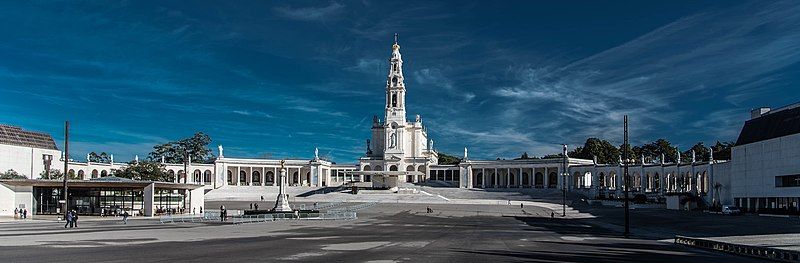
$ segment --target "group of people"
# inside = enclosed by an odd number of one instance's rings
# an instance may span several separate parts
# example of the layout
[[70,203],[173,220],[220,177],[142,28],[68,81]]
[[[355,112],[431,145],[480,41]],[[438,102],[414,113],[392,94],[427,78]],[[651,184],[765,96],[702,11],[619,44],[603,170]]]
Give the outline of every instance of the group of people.
[[252,209],[258,210],[259,206],[258,203],[250,203],[250,210],[254,210]]
[[428,206],[426,209],[426,213],[433,213],[433,209],[432,209]]
[[64,228],[68,228],[66,227],[73,228],[73,227],[77,228],[78,226],[77,222],[79,217],[77,212],[74,210],[68,210],[65,216],[65,220],[66,222]]
[[19,209],[15,208],[14,211],[14,218],[17,219],[27,219],[28,211],[26,208],[21,208]]

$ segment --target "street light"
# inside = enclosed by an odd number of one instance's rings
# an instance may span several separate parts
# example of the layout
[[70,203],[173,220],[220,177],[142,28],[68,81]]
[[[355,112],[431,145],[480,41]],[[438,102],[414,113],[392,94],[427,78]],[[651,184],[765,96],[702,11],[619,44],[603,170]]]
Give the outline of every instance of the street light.
[[565,143],[563,146],[563,156],[562,171],[563,181],[562,179],[563,184],[562,193],[563,191],[562,206],[562,217],[565,217],[566,213],[566,198],[567,186],[568,174],[569,174],[567,170],[567,146]]
[[628,158],[628,124],[627,115],[624,115],[624,134],[623,155],[623,159],[624,193],[625,225],[624,232],[624,237],[629,239],[630,229],[630,219],[629,188],[630,180],[628,172],[628,166],[629,162]]
[[50,173],[49,173],[52,161],[53,156],[49,154],[43,154],[43,162],[45,169],[45,179],[50,179]]

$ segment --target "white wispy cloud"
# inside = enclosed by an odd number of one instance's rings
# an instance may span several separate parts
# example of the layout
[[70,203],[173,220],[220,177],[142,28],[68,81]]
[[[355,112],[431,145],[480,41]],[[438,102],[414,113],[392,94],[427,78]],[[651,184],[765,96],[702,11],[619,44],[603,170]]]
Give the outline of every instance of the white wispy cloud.
[[273,118],[273,116],[267,113],[260,111],[240,110],[233,110],[232,112],[236,114],[247,116],[251,116],[269,118]]
[[[776,80],[772,72],[800,62],[800,7],[790,2],[774,2],[743,5],[681,18],[623,44],[562,66],[509,66],[505,73],[505,81],[513,84],[500,86],[489,91],[494,97],[480,111],[498,113],[483,117],[471,116],[462,118],[463,123],[477,123],[481,125],[449,125],[448,129],[460,134],[452,139],[476,143],[476,154],[485,149],[490,155],[510,151],[535,148],[554,151],[559,149],[546,145],[558,143],[580,144],[588,137],[600,137],[619,143],[623,115],[628,114],[634,142],[646,142],[661,137],[672,139],[678,135],[697,138],[688,141],[734,140],[747,116],[747,107],[740,106],[764,89],[763,84]],[[439,72],[420,70],[418,78],[423,83],[441,83]],[[704,101],[722,99],[736,105],[721,103],[708,104]],[[692,114],[703,108],[708,114]]]
[[345,70],[364,73],[375,74],[383,74],[388,72],[388,67],[387,63],[383,60],[372,58],[361,58],[357,60],[355,65],[345,68]]
[[281,7],[275,8],[276,13],[281,16],[291,19],[305,21],[320,21],[329,19],[341,13],[344,9],[345,5],[336,2],[332,2],[326,6],[318,7],[305,7],[299,8]]
[[426,86],[430,86],[440,88],[452,96],[459,97],[465,102],[469,102],[476,96],[474,93],[462,91],[454,86],[454,81],[443,74],[441,70],[434,68],[426,68],[414,71],[413,77],[419,85]]

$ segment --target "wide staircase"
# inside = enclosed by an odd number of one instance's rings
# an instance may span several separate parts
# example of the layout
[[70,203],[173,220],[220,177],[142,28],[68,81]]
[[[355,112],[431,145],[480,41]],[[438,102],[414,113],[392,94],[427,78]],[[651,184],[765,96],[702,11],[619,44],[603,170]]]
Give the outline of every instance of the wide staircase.
[[[495,200],[540,201],[561,200],[563,193],[560,189],[548,188],[494,188],[480,189],[476,188],[470,189],[447,187],[435,187],[427,185],[414,185],[406,183],[400,187],[411,187],[423,192],[444,197],[450,199],[484,199]],[[576,197],[574,193],[568,193],[568,198],[572,199]]]
[[[222,187],[209,191],[205,196],[205,201],[259,201],[263,195],[264,199],[274,200],[279,192],[279,187],[275,186],[222,186]],[[324,188],[318,187],[287,187],[286,192],[290,197],[300,195],[309,192],[319,191]]]

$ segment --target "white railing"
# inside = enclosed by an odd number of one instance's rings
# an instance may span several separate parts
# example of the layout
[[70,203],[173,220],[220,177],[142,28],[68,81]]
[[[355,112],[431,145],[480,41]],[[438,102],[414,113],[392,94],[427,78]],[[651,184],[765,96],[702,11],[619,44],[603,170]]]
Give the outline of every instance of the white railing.
[[282,221],[293,220],[353,220],[358,218],[356,212],[334,212],[332,213],[322,213],[317,216],[310,216],[307,214],[299,214],[297,215],[289,213],[279,213],[255,215],[251,215],[232,217],[232,222],[235,224]]
[[353,206],[332,209],[328,211],[329,213],[334,212],[354,212],[372,207],[378,204],[377,202],[372,202],[370,203],[366,203]]

